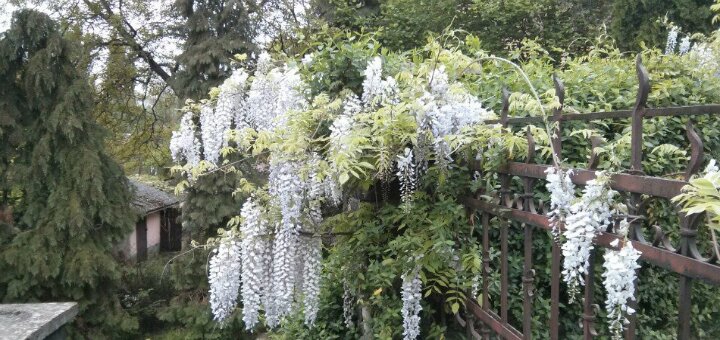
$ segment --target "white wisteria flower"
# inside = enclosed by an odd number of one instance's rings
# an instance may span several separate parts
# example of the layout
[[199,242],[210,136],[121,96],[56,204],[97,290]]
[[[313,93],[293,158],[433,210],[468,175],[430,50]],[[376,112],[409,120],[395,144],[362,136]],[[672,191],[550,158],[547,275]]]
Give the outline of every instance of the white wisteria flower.
[[398,170],[396,174],[400,182],[401,198],[403,202],[407,205],[411,204],[413,194],[416,188],[417,179],[414,162],[413,161],[413,151],[409,148],[405,148],[404,153],[397,156],[397,166]]
[[389,76],[383,80],[382,77],[382,59],[378,56],[369,61],[366,68],[363,73],[365,77],[363,84],[362,102],[365,107],[376,107],[384,103],[393,104],[398,102],[397,95],[399,91],[397,82],[393,77]]
[[420,334],[420,321],[421,319],[419,314],[422,309],[421,303],[422,295],[422,282],[419,275],[419,268],[416,268],[411,272],[401,275],[402,283],[401,297],[403,302],[402,310],[403,324],[404,329],[403,334],[405,340],[409,340],[416,339]]
[[201,159],[200,152],[200,144],[195,134],[196,132],[196,128],[193,119],[193,112],[186,112],[181,119],[180,126],[177,131],[173,131],[170,146],[171,156],[175,162],[179,163],[184,159],[187,163],[189,165],[193,167],[198,165]]
[[610,177],[604,172],[598,171],[594,180],[589,181],[584,189],[582,198],[573,204],[570,209],[570,213],[567,217],[563,234],[565,241],[562,246],[563,264],[563,269],[562,273],[565,281],[568,285],[570,302],[574,301],[580,286],[585,285],[583,276],[587,273],[589,265],[589,258],[594,246],[592,242],[596,234],[609,227],[612,221],[612,212],[613,198],[618,193],[609,188]]
[[222,147],[226,144],[226,138],[224,138],[232,123],[232,116],[230,111],[226,110],[218,110],[207,104],[201,106],[200,118],[200,122],[204,159],[213,165],[217,165],[220,155]]
[[[624,329],[624,325],[628,322],[627,315],[631,315],[635,313],[634,309],[628,306],[628,301],[635,301],[635,281],[637,276],[636,271],[641,267],[638,263],[641,253],[633,247],[631,242],[624,236],[624,241],[619,250],[609,250],[605,253],[603,266],[606,271],[601,275],[605,278],[603,282],[607,293],[606,308],[610,322],[609,328],[614,339],[623,339],[622,333]],[[620,221],[620,234],[625,235],[629,226],[627,220]],[[610,244],[614,247],[620,246],[618,238]]]
[[210,260],[208,280],[210,288],[210,304],[215,321],[225,322],[233,312],[236,306],[241,282],[241,251],[240,242],[235,235],[229,233],[220,240],[219,246],[214,251],[214,255]]
[[463,128],[477,124],[493,117],[493,113],[485,109],[476,97],[468,93],[464,86],[457,82],[449,82],[444,66],[440,65],[431,71],[427,80],[429,89],[424,92],[417,100],[415,106],[418,110],[414,113],[418,124],[418,140],[423,140],[425,131],[429,129],[434,138],[433,143],[436,163],[443,168],[453,161],[451,148],[445,138],[447,136],[460,133]]
[[665,51],[666,56],[674,53],[676,48],[678,34],[679,32],[678,28],[672,26],[668,33]]
[[344,280],[343,285],[343,319],[345,324],[347,328],[353,328],[354,306],[355,303],[353,295],[350,290],[347,283]]
[[266,301],[266,321],[268,326],[272,328],[278,326],[281,320],[292,312],[293,299],[297,278],[297,267],[300,263],[298,258],[299,236],[301,225],[302,204],[304,197],[304,184],[299,175],[300,171],[299,165],[293,162],[285,161],[271,162],[268,187],[273,203],[281,211],[281,221],[276,225],[274,233],[272,268],[271,277],[271,290],[270,297]]
[[251,330],[257,325],[263,300],[267,293],[266,289],[269,284],[269,274],[270,250],[268,223],[264,218],[261,206],[256,203],[252,196],[242,206],[241,215],[243,222],[240,227],[242,237],[241,248],[242,270],[242,284],[243,320],[247,329]]
[[302,291],[304,311],[305,320],[305,324],[309,326],[314,325],[319,308],[320,279],[322,268],[322,241],[320,237],[304,237],[304,258]]
[[685,36],[681,41],[679,47],[678,53],[681,55],[683,55],[689,52],[691,47],[691,43],[690,38],[689,36]]
[[546,170],[547,178],[546,188],[550,193],[550,206],[551,210],[548,214],[550,224],[553,235],[556,239],[559,237],[559,226],[564,223],[571,209],[572,204],[575,199],[575,186],[571,179],[572,170],[565,171],[556,167],[551,167]]

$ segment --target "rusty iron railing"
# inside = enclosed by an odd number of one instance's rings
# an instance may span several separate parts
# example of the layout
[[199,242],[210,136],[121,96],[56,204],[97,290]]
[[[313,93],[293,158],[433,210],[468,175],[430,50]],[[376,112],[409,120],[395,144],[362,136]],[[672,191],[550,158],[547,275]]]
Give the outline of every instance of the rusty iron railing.
[[[466,301],[465,312],[456,318],[467,330],[468,338],[489,339],[491,333],[505,339],[530,339],[532,335],[532,317],[535,294],[534,284],[536,273],[533,267],[533,234],[537,231],[551,233],[545,207],[533,200],[533,191],[537,180],[546,178],[545,170],[551,165],[532,164],[535,152],[535,144],[529,128],[527,128],[528,154],[526,163],[510,162],[497,172],[501,188],[491,201],[468,197],[463,202],[470,216],[481,215],[483,262],[481,304],[470,298]],[[673,246],[664,231],[658,226],[651,227],[654,239],[645,239],[642,218],[647,197],[670,199],[678,194],[691,176],[697,173],[703,161],[703,145],[691,122],[687,122],[686,133],[691,147],[691,158],[683,180],[645,176],[642,167],[642,135],[644,118],[666,116],[720,115],[720,105],[706,105],[660,108],[647,108],[646,103],[650,88],[649,77],[639,55],[636,64],[639,85],[636,103],[633,110],[579,114],[563,114],[561,105],[548,120],[556,123],[551,140],[558,159],[562,159],[560,128],[561,122],[629,118],[631,122],[631,170],[612,176],[611,188],[627,194],[629,213],[632,218],[629,235],[633,246],[641,252],[641,261],[655,265],[679,276],[678,308],[678,339],[691,339],[691,292],[694,280],[702,280],[713,285],[720,285],[720,268],[717,255],[706,259],[698,248],[697,240],[699,216],[679,214],[679,245]],[[508,231],[510,223],[499,223],[500,238],[500,286],[499,311],[491,306],[489,290],[490,262],[490,221],[492,217],[524,225],[522,284],[522,326],[511,325],[508,315],[509,304]],[[560,317],[561,248],[556,242],[552,242],[550,280],[550,318],[548,327],[551,339],[559,339]],[[583,338],[590,339],[596,336],[593,294],[597,279],[591,265],[585,279],[582,322]],[[501,119],[487,122],[517,127],[544,122],[541,117],[508,118],[509,93],[504,91]],[[574,169],[571,179],[577,185],[583,185],[594,178],[599,159],[593,150],[586,169]],[[593,240],[596,247],[613,248],[611,243],[619,237],[611,232],[602,232]],[[625,332],[625,339],[634,339],[638,336],[635,316],[631,316]],[[563,104],[565,90],[561,81],[554,77],[555,93]],[[514,176],[521,180],[523,191],[518,194],[511,191],[511,180]],[[600,139],[593,138],[592,143],[593,149],[599,145]],[[591,254],[591,264],[595,260]]]

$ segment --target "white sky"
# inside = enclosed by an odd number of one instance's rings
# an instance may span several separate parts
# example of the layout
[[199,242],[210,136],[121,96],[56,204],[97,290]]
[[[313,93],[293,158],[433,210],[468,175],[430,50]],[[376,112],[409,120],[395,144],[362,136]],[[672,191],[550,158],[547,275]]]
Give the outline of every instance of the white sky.
[[0,32],[4,32],[9,28],[10,24],[11,15],[13,11],[17,9],[15,6],[9,3],[5,0],[0,0]]

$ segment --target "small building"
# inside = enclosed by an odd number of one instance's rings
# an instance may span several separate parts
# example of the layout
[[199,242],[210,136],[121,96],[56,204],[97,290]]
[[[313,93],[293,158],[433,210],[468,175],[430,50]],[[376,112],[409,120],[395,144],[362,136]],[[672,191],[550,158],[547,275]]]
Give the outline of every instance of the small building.
[[179,200],[174,196],[150,185],[131,179],[130,181],[134,194],[132,205],[133,210],[140,216],[132,233],[116,248],[119,256],[127,260],[134,259],[141,261],[147,258],[148,254],[156,253],[160,251],[180,251],[182,246],[182,228],[178,220],[179,212]]

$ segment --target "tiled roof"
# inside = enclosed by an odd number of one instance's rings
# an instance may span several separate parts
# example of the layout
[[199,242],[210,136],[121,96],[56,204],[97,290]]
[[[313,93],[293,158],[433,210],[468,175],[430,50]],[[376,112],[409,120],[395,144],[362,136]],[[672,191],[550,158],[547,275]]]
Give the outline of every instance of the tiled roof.
[[175,196],[165,192],[145,183],[144,183],[131,179],[129,181],[134,191],[134,195],[132,205],[138,212],[146,214],[158,210],[178,204],[179,200]]

